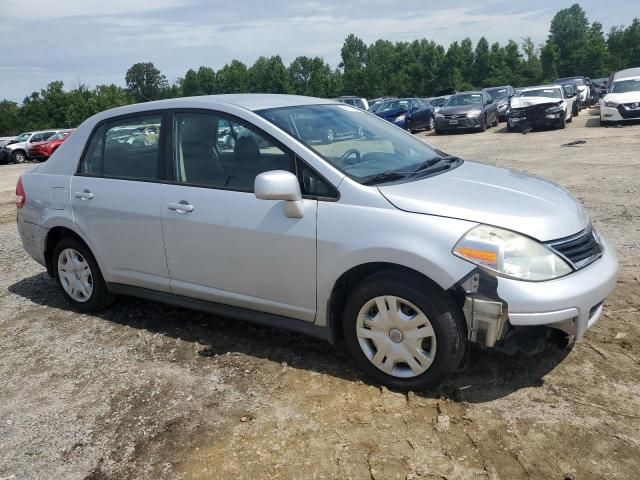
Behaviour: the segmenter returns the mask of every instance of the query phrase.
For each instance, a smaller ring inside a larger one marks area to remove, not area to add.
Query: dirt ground
[[[616,247],[621,267],[619,285],[605,304],[604,316],[571,351],[552,346],[533,356],[511,356],[474,349],[461,370],[437,391],[400,394],[369,384],[342,351],[320,341],[281,331],[130,298],[121,298],[112,308],[98,315],[82,315],[69,310],[52,280],[22,249],[15,227],[14,186],[24,166],[0,165],[0,479],[228,479],[307,478],[396,479],[634,479],[640,473],[640,350],[638,346],[640,294],[640,125],[601,129],[593,112],[583,111],[566,130],[508,135],[504,124],[481,134],[435,136],[424,132],[418,136],[448,153],[545,177],[567,187],[583,202],[598,228]],[[563,147],[564,142],[586,140],[583,145]]]

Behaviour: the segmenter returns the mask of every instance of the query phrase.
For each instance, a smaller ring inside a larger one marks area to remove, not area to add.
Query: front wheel
[[[430,117],[426,127],[428,131],[430,131],[434,130],[435,126],[435,121],[433,117]]]
[[[354,289],[348,297],[343,316],[343,331],[347,349],[357,365],[378,383],[397,390],[422,390],[434,386],[456,369],[462,358],[466,344],[462,315],[445,293],[416,276],[399,272],[380,272],[369,277]]]
[[[74,238],[64,238],[56,245],[53,255],[53,262],[55,270],[55,275],[59,288],[69,303],[78,310],[84,312],[92,312],[100,310],[110,305],[115,298],[107,289],[106,284],[95,259],[86,245]]]
[[[27,158],[25,152],[21,151],[22,150],[18,150],[12,153],[12,161],[15,163],[20,164],[25,162]]]
[[[485,132],[487,129],[487,118],[485,114],[482,119],[480,123],[479,130],[481,132]]]

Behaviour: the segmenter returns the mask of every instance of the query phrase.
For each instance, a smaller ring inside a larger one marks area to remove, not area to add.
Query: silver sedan
[[[537,178],[443,154],[377,116],[341,103],[313,98],[278,95],[231,95],[175,99],[127,106],[100,113],[85,121],[48,161],[24,172],[17,185],[18,228],[26,251],[48,269],[71,306],[86,313],[110,306],[118,294],[136,296],[300,332],[346,345],[356,364],[378,382],[396,389],[423,389],[435,385],[456,368],[470,342],[493,348],[518,327],[544,325],[564,331],[571,342],[580,338],[601,314],[603,301],[614,287],[618,264],[611,246],[596,232],[582,207],[565,189]],[[326,132],[334,132],[333,141],[326,141]]]

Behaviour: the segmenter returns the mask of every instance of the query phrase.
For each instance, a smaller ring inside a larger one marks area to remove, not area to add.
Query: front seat
[[[182,129],[179,150],[180,159],[178,176],[186,183],[221,187],[225,186],[227,177],[216,145],[215,123],[211,117],[200,115],[192,117]]]
[[[229,185],[251,191],[253,190],[255,178],[263,170],[261,164],[261,153],[258,145],[255,139],[252,135],[246,135],[237,139],[234,151],[234,163],[235,167],[233,176],[229,179]]]

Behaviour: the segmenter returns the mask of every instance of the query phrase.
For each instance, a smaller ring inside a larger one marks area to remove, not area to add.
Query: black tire
[[[560,129],[565,129],[567,121],[566,120],[566,116],[563,116],[562,121],[558,127]]]
[[[382,271],[369,276],[354,288],[348,296],[343,314],[343,333],[347,349],[357,366],[378,383],[392,389],[403,391],[413,390],[418,391],[435,386],[458,367],[463,357],[466,348],[465,321],[461,311],[445,293],[419,276],[402,272]],[[358,313],[365,303],[376,297],[384,295],[394,295],[412,303],[424,312],[434,330],[437,346],[433,362],[424,373],[413,377],[403,378],[388,374],[379,369],[368,359],[360,346],[356,331]]]
[[[499,118],[497,114],[496,115],[495,120],[492,124],[493,127],[497,127],[499,124]]]
[[[11,158],[12,162],[18,164],[24,163],[27,159],[26,153],[21,150],[17,150],[12,153]]]
[[[486,115],[484,116],[483,116],[481,124],[479,128],[480,133],[481,132],[485,132],[487,129],[487,119]]]
[[[573,120],[573,116],[572,114],[568,120],[566,120],[566,123],[571,123]]]
[[[323,142],[326,144],[330,144],[334,142],[335,136],[333,129],[329,128],[327,128],[324,133],[324,135]]]
[[[433,116],[431,116],[428,121],[426,127],[427,130],[430,131],[435,129],[435,120]]]
[[[63,237],[54,248],[52,263],[56,281],[60,290],[70,304],[76,309],[82,312],[93,312],[101,310],[112,304],[116,297],[108,291],[107,287],[98,265],[93,255],[87,246],[82,242],[72,237]],[[87,300],[82,302],[74,300],[66,291],[62,285],[58,269],[58,260],[61,253],[67,248],[72,248],[82,255],[89,265],[93,282],[93,289],[91,295]]]
[[[436,128],[434,130],[436,135],[441,135],[445,133],[443,130]]]

